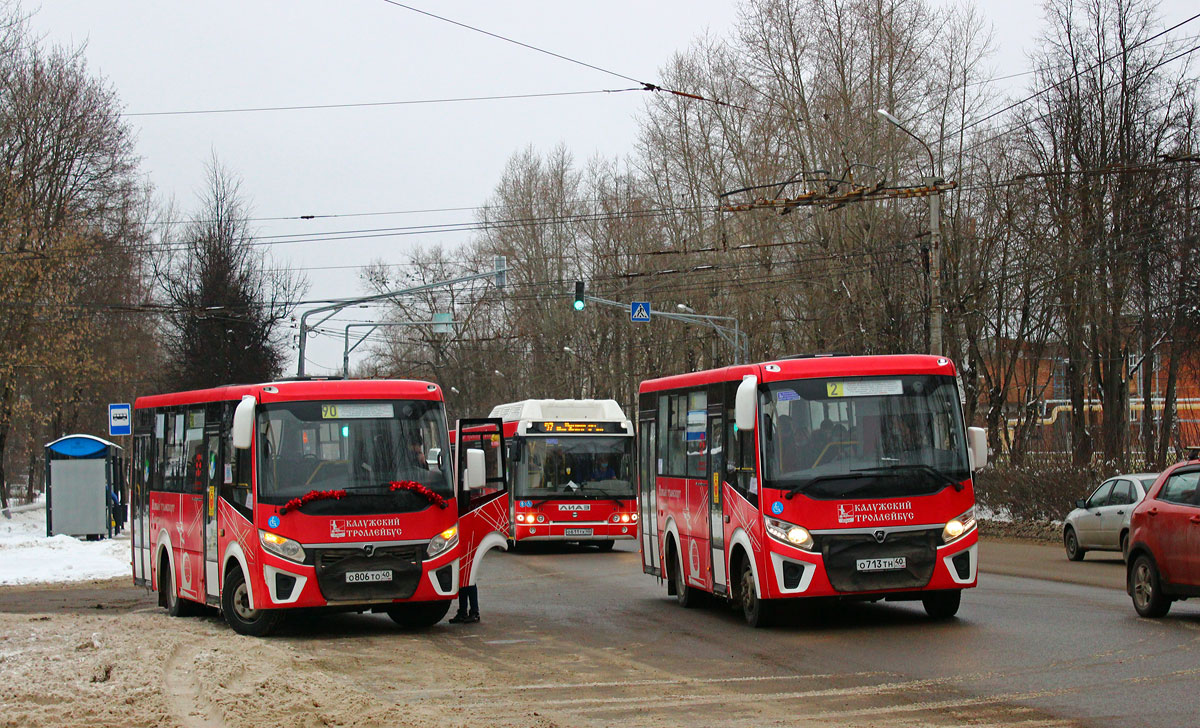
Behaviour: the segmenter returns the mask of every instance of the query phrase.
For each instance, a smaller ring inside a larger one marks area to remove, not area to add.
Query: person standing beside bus
[[[449,620],[450,623],[461,624],[480,622],[477,585],[472,585],[461,587],[458,598],[458,609],[456,615]]]

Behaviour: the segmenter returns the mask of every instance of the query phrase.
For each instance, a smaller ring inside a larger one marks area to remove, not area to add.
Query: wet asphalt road
[[[1084,564],[1068,564],[1060,548],[1022,543],[983,543],[981,586],[966,593],[957,620],[929,621],[919,603],[799,605],[783,626],[752,631],[723,603],[683,610],[654,578],[643,574],[632,541],[609,553],[567,546],[488,555],[481,581],[482,623],[461,628],[444,623],[427,636],[448,654],[471,654],[486,677],[471,687],[443,695],[396,691],[396,699],[444,700],[512,720],[539,714],[562,724],[601,725],[631,721],[646,725],[739,725],[747,722],[852,725],[987,725],[1196,726],[1195,704],[1200,684],[1200,602],[1177,602],[1166,620],[1138,619],[1124,590],[1120,559],[1092,554]],[[384,665],[372,676],[382,691],[395,684]]]

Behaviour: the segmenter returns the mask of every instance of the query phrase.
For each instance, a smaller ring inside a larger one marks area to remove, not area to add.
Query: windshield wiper
[[[860,473],[894,473],[900,471],[917,471],[925,473],[944,483],[952,486],[958,491],[962,491],[964,486],[939,469],[925,464],[899,464],[887,466],[861,469],[857,469],[851,472]]]
[[[610,499],[614,501],[619,508],[622,504],[616,495],[602,488],[587,484],[582,484],[580,487],[581,489],[598,491],[607,497],[604,499]]]
[[[858,471],[853,471],[848,473],[833,474],[818,476],[805,481],[793,487],[784,497],[789,500],[810,486],[820,482],[824,482],[833,480],[852,479],[858,479],[871,477]]]

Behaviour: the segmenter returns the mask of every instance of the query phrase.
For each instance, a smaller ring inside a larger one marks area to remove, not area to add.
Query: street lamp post
[[[942,315],[940,281],[941,237],[941,196],[938,185],[943,181],[936,176],[936,166],[932,150],[924,141],[902,125],[896,117],[884,109],[878,109],[877,113],[906,134],[919,142],[925,149],[929,156],[930,164],[930,175],[925,181],[932,191],[928,196],[929,206],[930,252],[930,281],[929,285],[930,307],[930,354],[942,355]]]

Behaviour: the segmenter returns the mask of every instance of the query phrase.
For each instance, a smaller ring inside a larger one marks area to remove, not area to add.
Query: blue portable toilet
[[[66,436],[45,445],[46,469],[46,508],[47,536],[62,534],[91,539],[112,536],[115,518],[119,508],[124,508],[121,447],[102,438],[85,434],[76,434]]]

